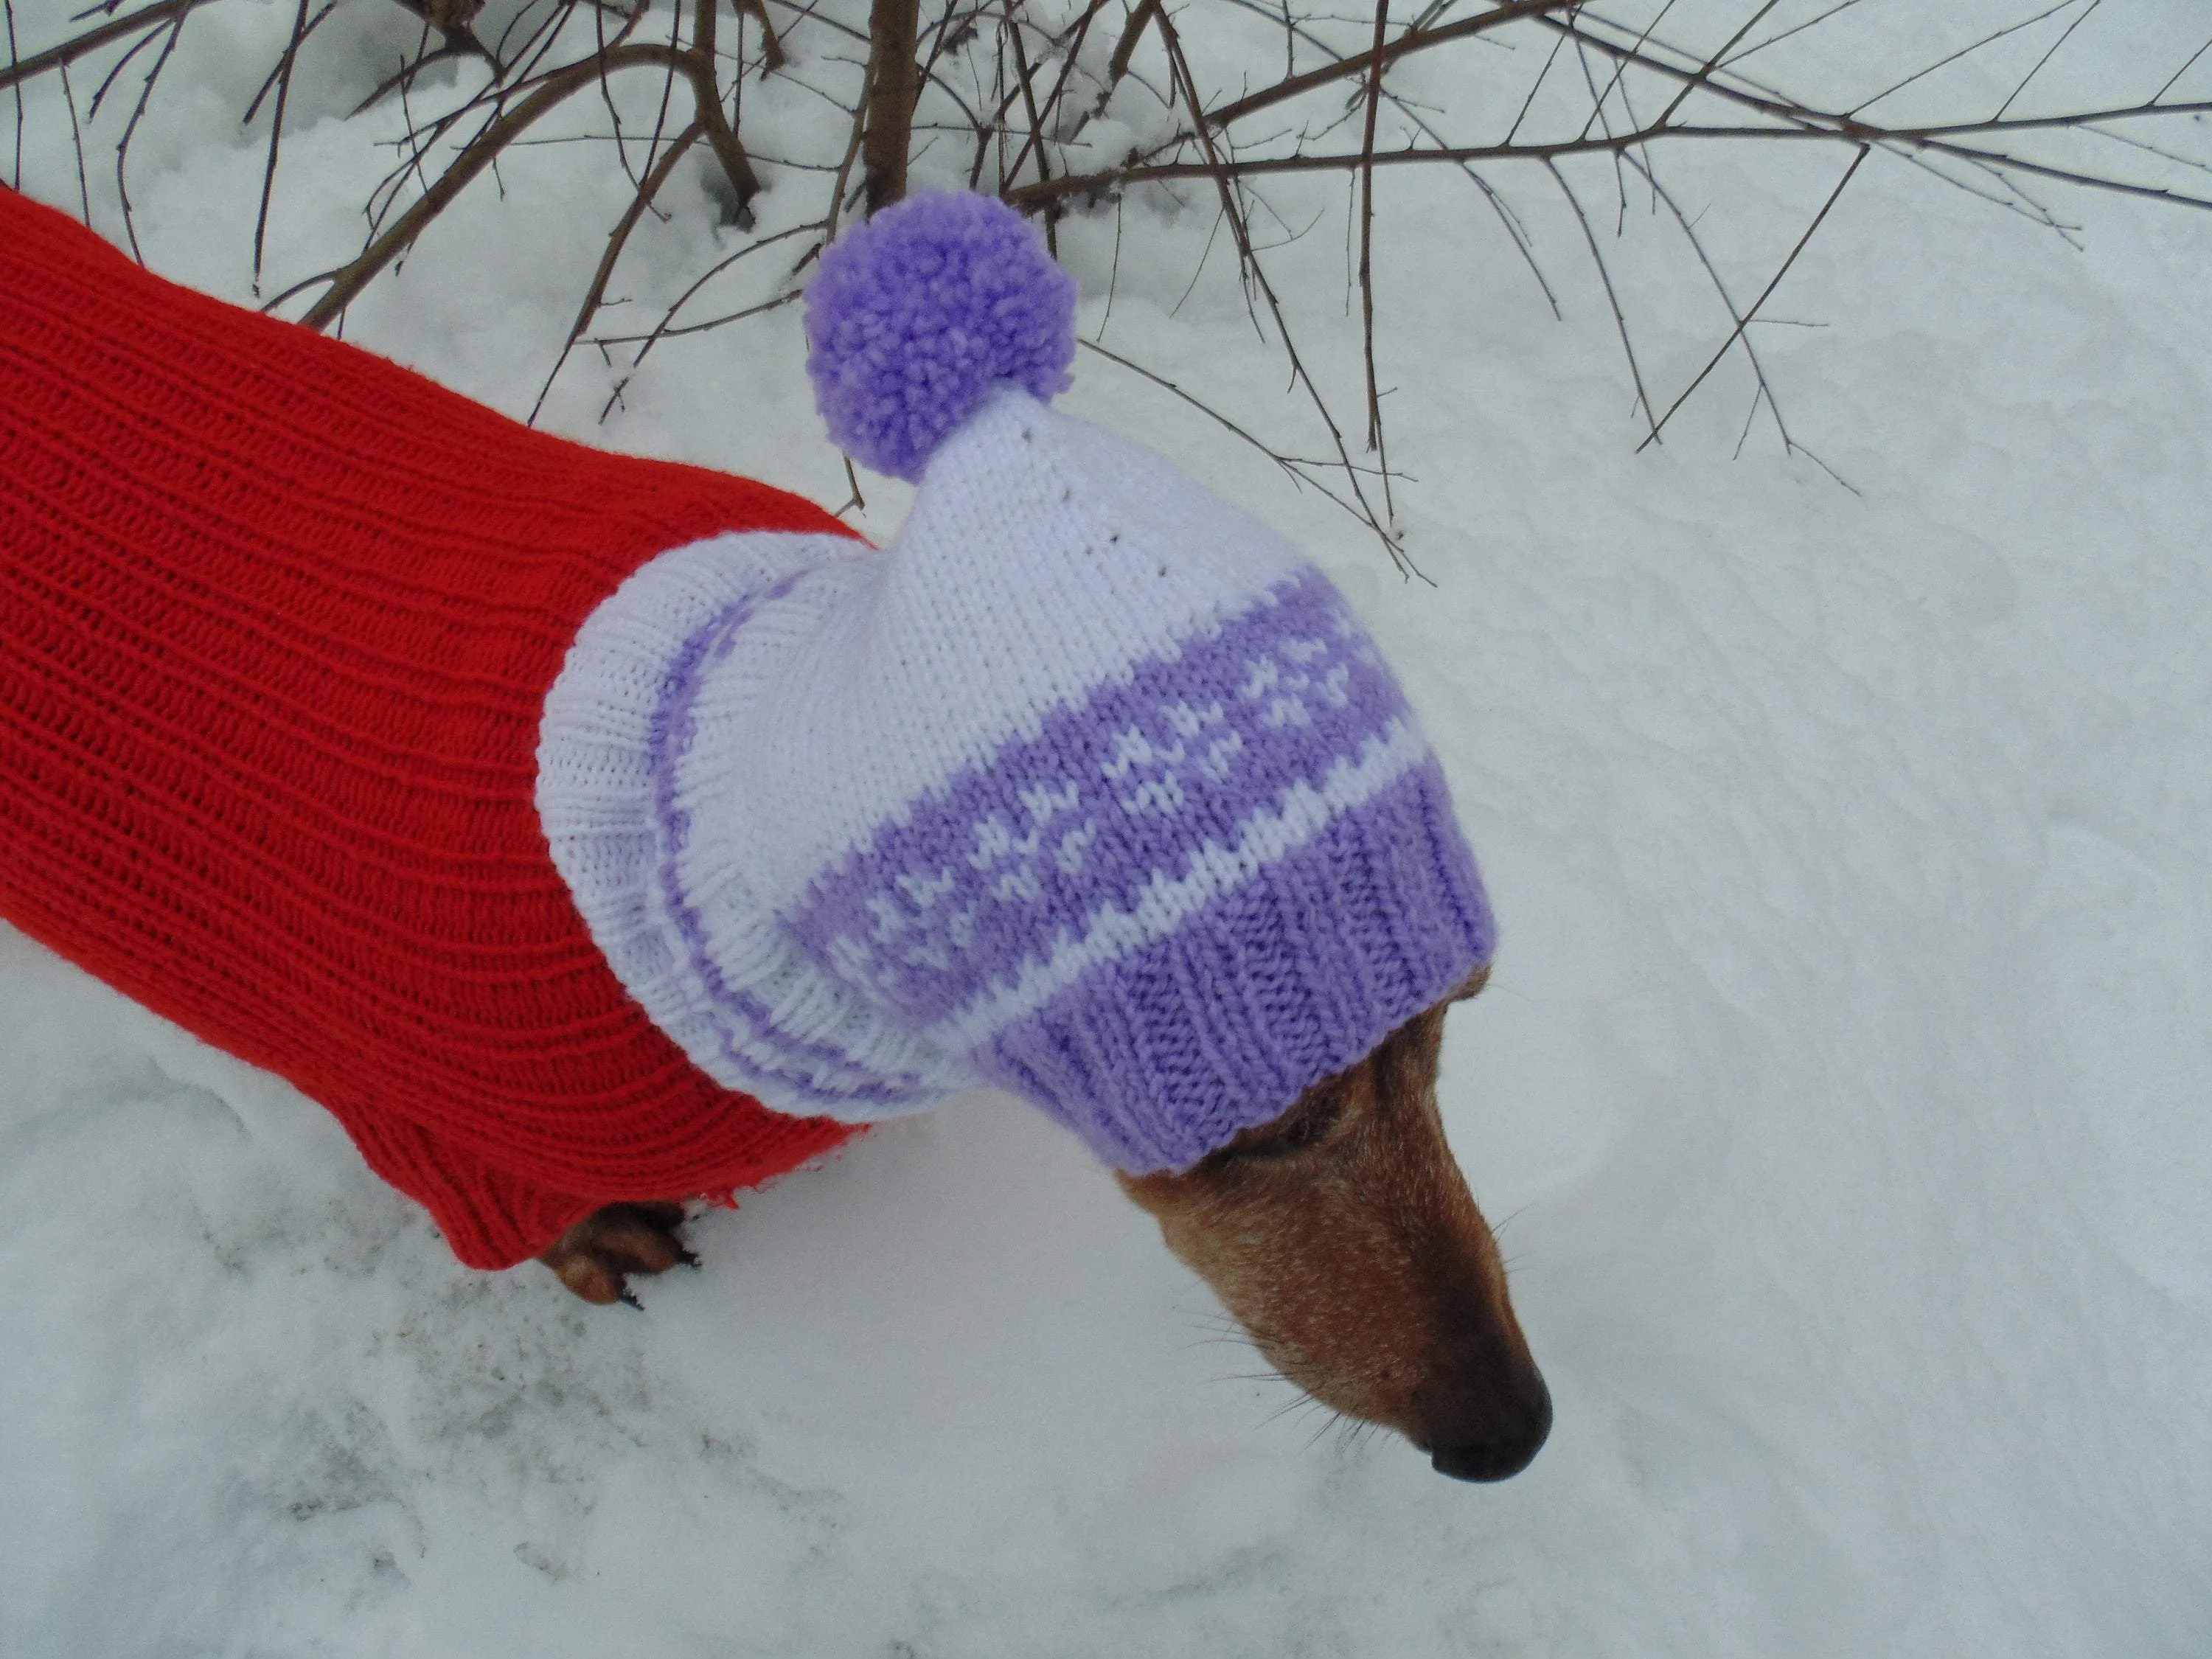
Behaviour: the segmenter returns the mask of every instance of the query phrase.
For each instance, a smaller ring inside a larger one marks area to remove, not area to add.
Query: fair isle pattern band
[[[1111,975],[1090,972],[997,1031],[978,1058],[982,1071],[1077,1132],[1109,1164],[1133,1173],[1188,1167],[1242,1130],[1275,1116],[1311,1084],[1357,1063],[1413,1012],[1434,1006],[1492,956],[1496,929],[1474,861],[1458,830],[1436,761],[1425,756],[1374,795],[1336,816],[1241,885],[1210,897],[1201,924],[1165,930],[1119,961]]]
[[[1214,623],[1043,718],[1037,732],[966,769],[821,877],[787,921],[797,936],[841,978],[866,988],[952,1052],[966,1052],[1089,969],[1137,947],[1246,879],[1419,762],[1427,754],[1398,687],[1327,580],[1311,570],[1278,583],[1234,621]]]

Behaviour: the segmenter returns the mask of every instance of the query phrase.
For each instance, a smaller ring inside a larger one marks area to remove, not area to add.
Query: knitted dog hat
[[[882,553],[831,535],[738,532],[665,553],[632,575],[586,622],[545,705],[537,799],[556,862],[617,976],[703,1071],[781,1111],[862,1121],[915,1109],[981,1083],[1026,1096],[1125,1171],[1185,1168],[1352,1062],[1490,959],[1494,925],[1437,763],[1378,652],[1328,580],[1285,543],[1147,451],[1048,406],[1073,357],[1074,286],[1012,211],[979,196],[924,195],[884,211],[828,250],[807,296],[811,370],[831,434],[860,461],[920,483],[909,520]]]

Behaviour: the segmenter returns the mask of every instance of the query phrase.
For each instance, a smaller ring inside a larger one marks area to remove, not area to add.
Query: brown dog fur
[[[1449,1004],[1480,991],[1486,969],[1453,997],[1408,1021],[1359,1064],[1316,1085],[1276,1120],[1246,1131],[1188,1170],[1116,1178],[1132,1200],[1157,1219],[1169,1249],[1200,1275],[1285,1378],[1346,1416],[1400,1430],[1444,1473],[1468,1480],[1499,1480],[1524,1468],[1549,1431],[1551,1401],[1511,1308],[1498,1249],[1447,1144],[1434,1095],[1444,1020]],[[692,1258],[676,1238],[677,1206],[612,1205],[576,1224],[543,1257],[574,1292],[594,1303],[629,1299],[626,1274],[657,1273]]]
[[[1310,1089],[1282,1117],[1244,1133],[1186,1172],[1119,1177],[1125,1192],[1158,1220],[1169,1249],[1201,1275],[1283,1376],[1347,1417],[1395,1428],[1431,1455],[1439,1471],[1473,1480],[1500,1479],[1525,1467],[1549,1430],[1551,1402],[1512,1310],[1498,1249],[1446,1142],[1434,1092],[1448,1000],[1408,1022],[1358,1065]],[[1484,975],[1459,993],[1474,995]]]

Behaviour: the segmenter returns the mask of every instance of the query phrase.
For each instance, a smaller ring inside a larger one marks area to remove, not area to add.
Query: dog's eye
[[[1289,1158],[1315,1146],[1328,1139],[1346,1115],[1343,1100],[1332,1096],[1325,1096],[1304,1106],[1270,1133],[1247,1143],[1234,1143],[1224,1152],[1236,1161],[1265,1161]]]

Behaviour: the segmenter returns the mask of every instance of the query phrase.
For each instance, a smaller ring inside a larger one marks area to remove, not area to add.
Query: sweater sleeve
[[[423,1206],[457,1258],[466,1267],[489,1270],[503,1269],[532,1259],[552,1244],[568,1227],[599,1207],[602,1200],[559,1191],[486,1161],[465,1146],[394,1114],[368,1117],[337,1112],[340,1121],[372,1170],[386,1182]]]

